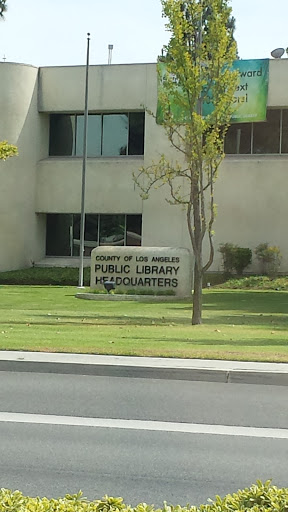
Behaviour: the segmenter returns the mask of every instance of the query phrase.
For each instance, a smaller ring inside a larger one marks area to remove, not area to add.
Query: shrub
[[[218,288],[233,289],[248,289],[263,290],[267,290],[288,291],[288,277],[283,276],[274,279],[267,276],[261,276],[249,276],[238,278],[232,278],[221,284],[217,286]]]
[[[244,270],[247,266],[251,264],[252,258],[252,251],[248,248],[235,247],[234,262],[234,267],[236,271],[237,274],[242,275]]]
[[[267,275],[271,277],[275,277],[278,273],[282,258],[281,252],[279,247],[275,246],[271,246],[267,243],[262,243],[257,246],[255,250],[256,257],[260,263],[261,273]]]
[[[231,275],[235,271],[237,275],[242,275],[245,268],[251,263],[252,259],[252,251],[248,248],[243,248],[233,244],[228,243],[224,244],[220,244],[219,251],[222,255],[223,265],[225,275]]]
[[[232,494],[229,494],[223,498],[216,496],[215,500],[207,504],[198,507],[187,505],[186,507],[176,506],[169,506],[165,501],[162,509],[155,509],[153,505],[149,505],[145,503],[140,504],[133,508],[124,504],[122,498],[116,498],[105,496],[100,500],[90,501],[82,497],[82,492],[74,495],[67,495],[63,498],[55,499],[25,497],[21,492],[17,491],[13,492],[6,489],[0,489],[0,512],[4,511],[23,512],[27,511],[40,512],[55,512],[59,511],[66,512],[135,512],[235,512],[243,511],[264,512],[286,512],[288,509],[288,488],[278,488],[274,486],[268,481],[264,484],[258,480],[256,484]]]
[[[232,244],[226,243],[220,245],[219,250],[222,256],[222,261],[223,265],[224,273],[228,275],[232,274],[234,267],[234,256],[235,246]]]
[[[0,272],[0,284],[11,285],[43,285],[76,286],[78,285],[79,273],[79,268],[63,267],[48,267],[43,268],[39,267],[32,267],[30,268],[22,269],[11,271]],[[84,268],[84,285],[88,286],[90,282],[90,268]]]
[[[112,294],[121,295],[129,295],[158,296],[174,296],[176,295],[174,290],[170,289],[164,290],[157,290],[141,288],[125,289],[116,288],[116,289],[111,292],[110,295]],[[107,296],[107,292],[102,290],[93,289],[91,293],[98,294],[106,294]]]

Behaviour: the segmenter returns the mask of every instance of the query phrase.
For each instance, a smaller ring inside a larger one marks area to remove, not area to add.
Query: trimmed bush
[[[251,264],[252,258],[252,251],[248,248],[244,248],[228,243],[224,244],[220,244],[219,251],[222,255],[223,265],[225,275],[231,275],[235,271],[237,275],[242,275],[246,267]]]
[[[244,248],[236,247],[234,257],[234,267],[238,275],[242,275],[244,270],[247,266],[251,264],[252,258],[252,251],[248,248]]]
[[[227,275],[231,275],[234,269],[234,257],[235,247],[233,244],[225,243],[226,244],[221,244],[219,247],[219,252],[221,253],[224,272]]]
[[[248,277],[236,278],[232,278],[228,280],[224,283],[216,287],[226,289],[239,289],[269,290],[284,291],[288,291],[288,277],[284,276],[276,278],[271,278],[267,276],[246,276]]]
[[[279,247],[275,246],[269,246],[268,243],[263,243],[256,246],[255,253],[257,258],[260,263],[261,269],[261,273],[267,275],[271,277],[276,277],[278,273],[282,258],[281,252]]]
[[[79,272],[79,268],[67,267],[47,267],[43,268],[39,267],[33,267],[14,271],[0,272],[0,285],[23,285],[27,286],[31,285],[72,286],[78,287]],[[147,288],[146,290],[138,288],[127,290],[117,288],[114,291],[115,294],[121,294],[161,296],[176,296],[175,291],[172,289],[155,291]],[[90,267],[84,267],[84,286],[88,287],[90,284]],[[93,290],[93,293],[98,294],[108,294],[103,285],[103,290]]]
[[[136,289],[121,289],[117,288],[111,292],[110,295],[116,294],[117,295],[127,295],[154,296],[176,296],[175,291],[170,289],[166,290],[159,290],[135,288]],[[98,294],[106,294],[107,296],[107,292],[102,290],[93,289],[91,293]]]
[[[0,512],[6,512],[8,511],[19,512],[116,512],[120,511],[127,512],[170,512],[236,512],[240,511],[263,512],[287,512],[288,508],[288,488],[279,488],[271,485],[270,480],[265,483],[259,481],[249,488],[239,491],[233,494],[229,494],[223,498],[216,496],[215,500],[199,507],[187,505],[186,507],[176,506],[169,506],[165,501],[162,509],[155,509],[153,505],[148,505],[145,503],[140,504],[135,507],[127,506],[123,503],[123,499],[104,496],[101,500],[89,501],[83,497],[81,492],[74,495],[67,495],[63,498],[54,499],[25,497],[21,492],[17,491],[13,492],[6,489],[0,489]]]
[[[41,285],[78,286],[79,268],[63,267],[48,267],[50,268],[33,267],[29,268],[12,271],[0,272],[0,284],[11,285]],[[90,281],[90,268],[84,268],[84,285],[89,287]]]

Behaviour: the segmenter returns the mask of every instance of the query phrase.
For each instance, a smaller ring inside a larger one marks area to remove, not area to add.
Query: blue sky
[[[5,55],[8,61],[25,63],[37,66],[68,65],[77,65],[85,63],[86,43],[86,33],[91,31],[91,64],[107,64],[109,42],[114,45],[112,63],[155,62],[168,37],[161,14],[161,4],[159,0],[8,0],[8,10],[5,21],[0,23],[0,62]],[[274,47],[288,47],[288,0],[232,0],[231,4],[236,21],[236,37],[241,58],[266,58],[270,56],[270,52]]]

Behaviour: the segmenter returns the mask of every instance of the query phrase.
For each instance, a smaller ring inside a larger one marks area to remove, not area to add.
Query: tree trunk
[[[192,321],[192,325],[198,325],[202,323],[202,269],[201,271],[196,263],[195,262],[194,269],[194,279],[193,302],[193,308]]]

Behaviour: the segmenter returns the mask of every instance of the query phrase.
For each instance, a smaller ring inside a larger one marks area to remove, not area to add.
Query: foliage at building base
[[[234,272],[238,275],[242,276],[245,269],[251,264],[252,260],[252,252],[250,248],[243,248],[230,243],[220,244],[219,251],[222,256],[224,275],[231,276]]]
[[[266,242],[261,244],[256,247],[255,252],[257,259],[260,264],[260,271],[264,274],[273,277],[277,276],[281,262],[282,258],[281,252],[279,247],[275,246],[271,246]]]

